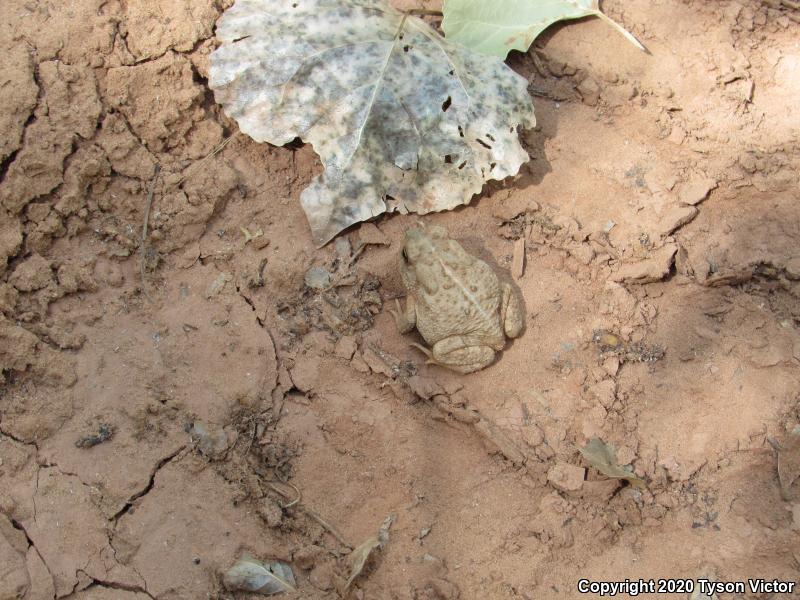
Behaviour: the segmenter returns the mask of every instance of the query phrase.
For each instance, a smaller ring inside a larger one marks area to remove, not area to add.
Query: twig
[[[324,520],[319,514],[305,506],[299,505],[301,494],[297,487],[287,482],[296,492],[298,496],[282,508],[288,508],[295,505],[332,535],[341,545],[350,550],[354,547],[349,544],[335,528]],[[266,482],[266,485],[272,490],[288,500],[292,497],[286,492],[282,490],[272,482]]]
[[[160,172],[161,168],[160,164],[155,164],[154,173],[150,183],[146,200],[145,211],[143,222],[140,249],[140,272],[142,283],[142,288],[146,296],[150,298],[147,290],[145,272],[145,266],[147,251],[147,243],[149,220],[155,188]]]
[[[329,524],[320,516],[312,510],[306,507],[301,507],[303,511],[331,534],[341,545],[350,550],[354,547],[348,543],[344,539],[333,526]]]
[[[195,171],[213,157],[224,149],[227,144],[236,136],[236,131],[224,140],[206,156],[199,161],[190,166],[182,177],[176,182],[170,186],[170,189],[174,189],[180,185]]]

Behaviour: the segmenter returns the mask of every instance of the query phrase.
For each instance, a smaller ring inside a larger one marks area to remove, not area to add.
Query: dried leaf
[[[348,589],[353,582],[362,572],[366,564],[376,549],[383,549],[388,542],[388,533],[396,515],[390,514],[383,522],[376,536],[369,538],[351,552],[347,559],[349,564],[349,577],[345,585],[345,589]]]
[[[622,466],[618,464],[615,448],[611,445],[604,442],[600,439],[595,437],[590,440],[585,448],[579,448],[580,452],[589,464],[608,477],[619,479],[626,479],[632,486],[643,489],[646,487],[645,481],[634,474],[631,465]]]
[[[518,140],[517,127],[533,128],[535,120],[526,81],[498,60],[483,56],[443,38],[423,21],[393,8],[382,0],[240,0],[221,17],[216,32],[221,45],[211,56],[209,84],[228,115],[256,141],[282,145],[298,137],[314,146],[326,170],[300,196],[316,243],[321,246],[346,227],[388,211],[425,213],[450,209],[469,202],[486,181],[514,175],[529,157]]]
[[[228,591],[238,591],[255,592],[265,595],[273,595],[285,592],[294,592],[296,583],[291,568],[287,564],[277,561],[266,563],[261,562],[249,555],[245,554],[229,569],[224,573],[223,582]]]
[[[442,27],[447,37],[483,54],[505,58],[511,49],[526,52],[538,35],[556,21],[593,16],[600,17],[611,25],[642,51],[647,51],[634,36],[599,10],[599,0],[497,0],[490,2],[483,0],[445,0],[443,10],[444,17]]]

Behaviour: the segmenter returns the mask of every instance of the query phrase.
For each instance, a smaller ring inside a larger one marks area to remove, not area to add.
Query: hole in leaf
[[[449,154],[448,154],[444,156],[444,160],[445,164],[451,164],[452,162],[452,156]]]
[[[442,111],[445,112],[448,110],[452,103],[452,99],[449,95],[446,100],[443,102],[442,107]]]
[[[410,46],[408,45],[404,45],[403,49],[406,53],[410,50]]]
[[[487,149],[492,149],[492,146],[491,146],[482,140],[480,139],[476,139],[475,141]]]
[[[492,162],[491,164],[490,162],[490,171],[495,169],[496,163]]]
[[[459,124],[458,129],[460,137],[465,137],[464,131],[462,127]]]
[[[493,142],[496,141],[494,137],[491,134],[487,133],[486,132],[486,137]]]
[[[297,8],[298,6],[298,4],[297,3],[293,3],[292,6],[292,8]]]
[[[454,74],[454,70],[450,70],[449,73],[449,75],[453,76]]]
[[[457,168],[460,170],[464,168],[466,165],[467,164],[466,161],[463,161]]]

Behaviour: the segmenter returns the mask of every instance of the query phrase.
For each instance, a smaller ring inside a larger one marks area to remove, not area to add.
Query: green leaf
[[[611,25],[642,51],[647,51],[635,37],[600,11],[599,0],[445,0],[443,10],[444,18],[442,24],[446,37],[483,54],[505,58],[510,50],[526,51],[537,37],[548,27],[557,21],[597,16]]]
[[[497,59],[489,58],[443,38],[423,21],[395,9],[382,0],[238,0],[216,24],[220,47],[211,55],[209,85],[228,116],[236,120],[241,130],[257,141],[283,145],[298,137],[314,146],[326,170],[300,194],[316,245],[324,245],[344,228],[387,211],[425,213],[450,209],[469,202],[487,181],[514,175],[529,158],[519,141],[517,127],[533,128],[535,120],[526,80]]]
[[[633,473],[633,469],[630,465],[622,466],[618,464],[615,448],[611,445],[604,442],[600,439],[595,437],[591,439],[584,448],[579,448],[580,452],[590,465],[608,477],[627,480],[633,486],[642,489],[646,487],[645,481]]]

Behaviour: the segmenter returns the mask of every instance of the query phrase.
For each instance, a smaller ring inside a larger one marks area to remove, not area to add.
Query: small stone
[[[700,179],[693,179],[683,185],[679,192],[679,201],[685,204],[694,206],[706,199],[711,190],[717,188],[717,181],[709,178],[704,178]]]
[[[521,279],[524,274],[525,264],[525,238],[521,237],[515,241],[514,246],[511,272],[513,277],[518,280]]]
[[[334,349],[335,356],[347,360],[351,360],[357,349],[357,342],[355,336],[344,336],[338,340]]]
[[[585,469],[565,462],[558,462],[548,471],[547,478],[548,482],[556,489],[563,492],[571,492],[580,490],[584,483]]]
[[[315,266],[307,270],[305,274],[304,279],[306,286],[317,291],[321,291],[329,288],[331,284],[331,275],[328,270],[323,267]]]
[[[688,223],[694,219],[698,213],[698,209],[693,206],[679,205],[675,205],[668,208],[661,217],[657,226],[657,232],[660,236],[665,237],[684,225]]]

